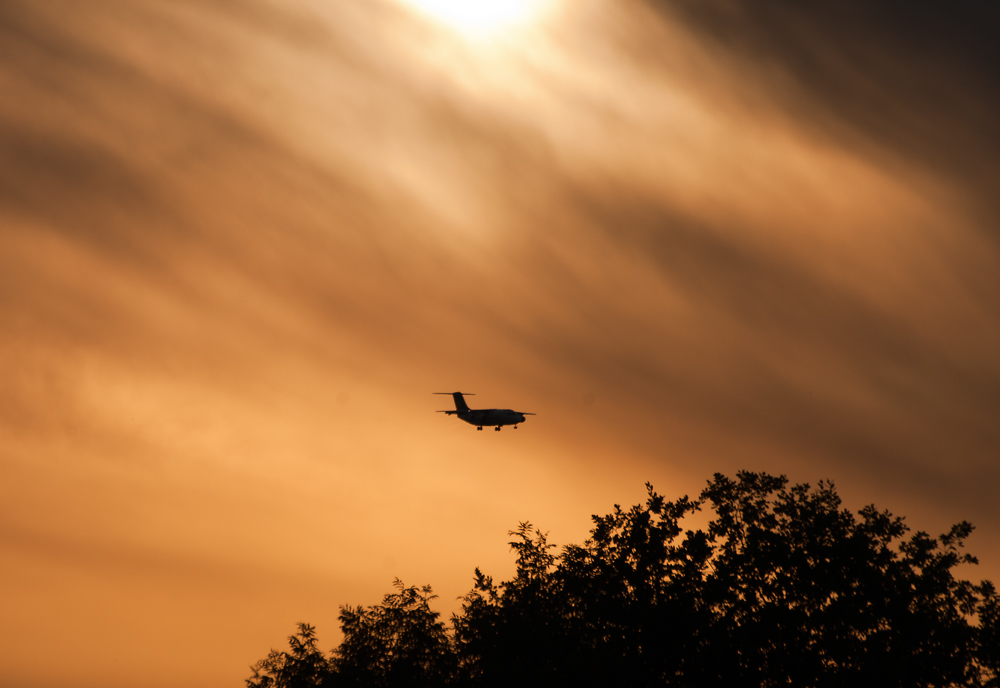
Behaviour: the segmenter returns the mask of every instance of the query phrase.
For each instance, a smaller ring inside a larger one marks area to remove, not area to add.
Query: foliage
[[[452,676],[456,662],[455,651],[443,623],[438,621],[439,613],[430,610],[429,601],[435,598],[430,587],[406,587],[397,579],[394,584],[398,592],[386,595],[382,605],[368,608],[344,606],[339,617],[345,637],[341,645],[334,653],[332,665],[338,680],[334,685],[375,687],[390,686],[402,688],[443,685]]]
[[[300,623],[298,633],[289,637],[290,652],[271,651],[267,658],[260,661],[252,667],[253,676],[246,681],[248,688],[311,688],[324,685],[326,679],[330,673],[330,664],[316,645],[315,629],[308,624]]]
[[[343,644],[327,660],[316,650],[312,627],[303,624],[290,640],[291,653],[274,652],[255,666],[249,688],[297,688],[301,686],[508,686],[512,685],[723,686],[982,686],[1000,688],[1000,602],[993,585],[956,579],[952,570],[977,560],[961,550],[973,527],[964,521],[939,537],[910,532],[903,520],[869,505],[856,514],[844,509],[832,483],[790,486],[785,477],[741,471],[734,480],[717,473],[697,500],[667,501],[649,486],[646,504],[595,518],[589,540],[556,553],[543,532],[524,522],[512,534],[517,563],[515,577],[499,584],[477,569],[472,588],[448,630],[429,607],[431,588],[406,588],[400,581],[379,607],[342,607]],[[684,529],[685,518],[704,509],[712,514],[706,529]]]

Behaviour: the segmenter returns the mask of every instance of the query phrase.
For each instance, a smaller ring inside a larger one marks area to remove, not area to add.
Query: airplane
[[[462,420],[475,426],[481,432],[484,426],[495,426],[495,431],[500,431],[503,425],[513,425],[516,430],[519,423],[525,422],[525,415],[537,415],[532,413],[514,411],[509,409],[470,409],[464,399],[464,395],[474,395],[467,393],[457,392],[453,393],[436,393],[434,394],[452,395],[457,410],[437,411],[450,415],[455,414]]]

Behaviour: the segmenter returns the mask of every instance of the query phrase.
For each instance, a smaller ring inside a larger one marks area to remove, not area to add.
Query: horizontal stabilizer
[[[470,393],[455,392],[453,393],[433,393],[435,394],[450,395],[453,397],[457,411],[469,411],[469,408],[463,397],[467,394],[470,395],[475,395]]]

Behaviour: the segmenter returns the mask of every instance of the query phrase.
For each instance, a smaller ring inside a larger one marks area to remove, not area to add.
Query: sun
[[[406,4],[437,21],[467,35],[480,36],[496,33],[515,26],[529,23],[537,17],[545,0],[403,0]]]

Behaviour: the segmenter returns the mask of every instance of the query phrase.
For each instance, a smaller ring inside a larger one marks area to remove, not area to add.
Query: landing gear
[[[496,426],[495,429],[495,431],[499,432],[501,430],[501,426]]]
[[[516,425],[517,424],[513,425],[513,429],[515,429],[515,430],[519,427]]]
[[[482,426],[478,426],[477,429],[477,431],[482,431],[483,429],[483,427]]]

